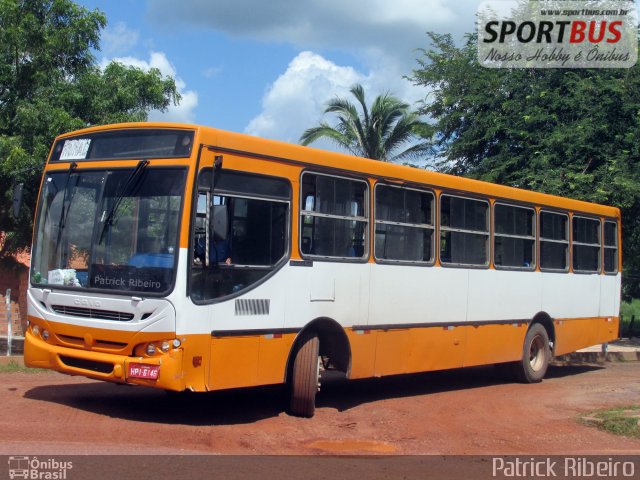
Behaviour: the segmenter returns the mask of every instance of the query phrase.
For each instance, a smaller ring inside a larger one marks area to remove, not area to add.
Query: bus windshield
[[[172,289],[178,244],[179,220],[185,183],[185,168],[151,168],[141,162],[136,169],[124,169],[80,171],[72,169],[47,173],[42,188],[35,234],[35,240],[31,272],[31,280],[34,285],[53,285],[74,289],[116,290],[165,294]]]

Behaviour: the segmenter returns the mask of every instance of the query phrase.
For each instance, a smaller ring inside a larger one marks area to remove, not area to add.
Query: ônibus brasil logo
[[[68,470],[72,470],[73,466],[71,461],[61,461],[50,458],[44,459],[36,457],[22,456],[9,456],[8,461],[9,477],[11,480],[16,479],[41,480],[64,480],[68,479]]]
[[[484,66],[490,68],[629,68],[637,62],[637,27],[638,21],[635,3],[628,1],[553,1],[498,0],[482,2],[478,10],[478,60]]]

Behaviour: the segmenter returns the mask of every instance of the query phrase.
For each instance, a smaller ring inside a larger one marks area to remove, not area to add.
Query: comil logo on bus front
[[[587,2],[567,1],[536,1],[496,0],[481,3],[478,10],[478,60],[486,68],[630,68],[637,62],[637,32],[638,18],[635,3],[626,1],[591,1]]]
[[[61,461],[51,458],[42,459],[37,457],[19,456],[10,456],[8,460],[9,478],[12,479],[20,478],[34,480],[65,480],[69,478],[68,474],[68,470],[72,470],[73,466],[71,461]]]

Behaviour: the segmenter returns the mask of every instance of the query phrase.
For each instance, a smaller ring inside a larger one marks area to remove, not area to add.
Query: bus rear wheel
[[[536,323],[530,327],[525,337],[521,361],[515,364],[515,372],[517,380],[524,383],[538,383],[544,378],[551,358],[551,351],[549,343],[549,338],[546,329],[540,324]]]
[[[318,389],[319,369],[319,340],[316,334],[310,330],[302,333],[297,343],[294,355],[289,384],[290,394],[290,401],[289,410],[292,415],[309,418],[313,417],[315,410],[315,400]]]

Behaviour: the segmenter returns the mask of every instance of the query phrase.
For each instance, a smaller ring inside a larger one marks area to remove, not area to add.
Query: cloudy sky
[[[404,78],[416,67],[417,49],[428,47],[426,32],[450,33],[458,39],[474,28],[474,16],[480,0],[273,0],[266,2],[250,0],[112,0],[106,1],[76,0],[89,9],[97,8],[106,13],[109,23],[102,36],[102,50],[96,54],[100,63],[105,64],[113,59],[143,68],[157,67],[165,74],[175,78],[183,99],[180,105],[163,114],[154,111],[152,119],[197,123],[296,143],[304,129],[319,123],[326,102],[335,96],[348,96],[348,89],[355,83],[362,83],[370,98],[387,91],[412,104],[424,97],[424,89],[415,87]]]

